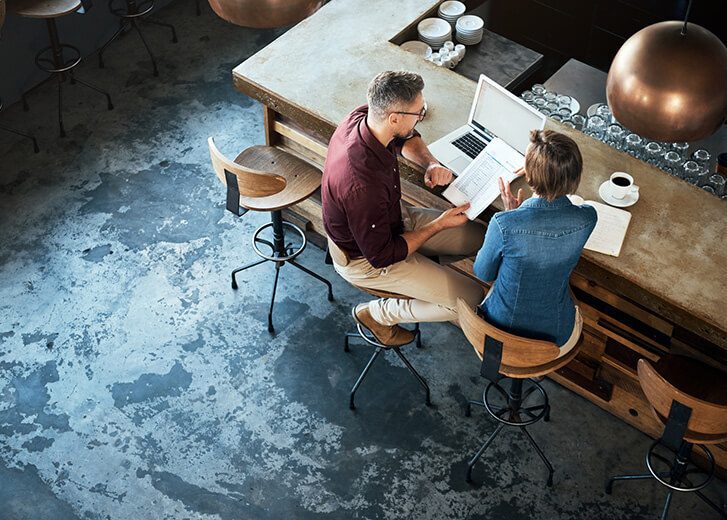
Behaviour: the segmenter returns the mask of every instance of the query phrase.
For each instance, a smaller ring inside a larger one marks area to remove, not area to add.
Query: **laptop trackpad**
[[[460,174],[465,170],[468,165],[472,162],[471,159],[461,156],[459,156],[452,160],[451,163],[452,169],[455,173]]]

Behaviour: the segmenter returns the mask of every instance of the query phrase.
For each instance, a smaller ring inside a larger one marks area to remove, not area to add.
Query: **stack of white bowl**
[[[457,19],[465,13],[466,9],[465,4],[459,1],[446,1],[439,5],[438,16],[450,23],[450,24],[454,29]]]
[[[452,39],[452,28],[448,22],[440,18],[426,18],[419,23],[417,27],[418,37],[421,41],[429,45],[432,49],[437,50],[441,48],[445,42]]]
[[[472,15],[465,15],[458,18],[456,24],[456,38],[459,43],[466,45],[474,45],[479,43],[482,39],[484,31],[484,22],[482,18]]]

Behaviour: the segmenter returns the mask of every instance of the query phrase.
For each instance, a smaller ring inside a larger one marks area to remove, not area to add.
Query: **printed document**
[[[473,220],[493,202],[500,196],[497,178],[502,177],[504,182],[509,183],[516,178],[515,171],[524,165],[524,158],[521,154],[499,138],[494,138],[474,160],[442,194],[457,207],[468,202],[472,205],[466,212],[468,219]]]
[[[585,245],[585,249],[617,257],[619,256],[631,218],[631,213],[605,204],[589,200],[585,202],[579,195],[570,195],[569,197],[572,203],[577,205],[586,204],[592,206],[597,211],[598,220],[594,229]]]

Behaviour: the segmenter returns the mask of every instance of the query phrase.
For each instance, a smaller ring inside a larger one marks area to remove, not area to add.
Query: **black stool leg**
[[[74,76],[72,72],[69,71],[70,77],[71,75],[72,80],[90,89],[102,94],[106,97],[107,101],[107,106],[108,110],[113,110],[114,107],[109,93],[91,84],[79,79]]]
[[[332,284],[326,279],[321,276],[298,263],[294,259],[287,262],[307,274],[320,281],[326,285],[328,289],[328,301],[333,301],[334,297],[333,296],[332,288]]]
[[[384,349],[378,346],[376,350],[369,360],[367,364],[354,385],[350,393],[349,406],[351,410],[355,410],[354,397],[355,399],[355,394],[360,385],[366,376],[369,370],[377,358]]]
[[[11,133],[22,136],[28,139],[32,140],[34,148],[34,153],[39,153],[40,150],[36,138],[32,135],[23,133],[12,128],[0,124],[0,129],[4,130]]]
[[[698,497],[708,505],[719,514],[720,514],[722,518],[727,518],[727,512],[709,499],[700,491],[698,490],[695,492]]]
[[[115,32],[113,36],[102,46],[98,52],[98,58],[99,68],[106,68],[103,60],[103,54],[108,46],[118,38],[123,32],[127,27],[126,23],[121,20],[119,29]]]
[[[176,31],[173,25],[155,20],[146,18],[139,18],[141,22],[159,26],[167,28],[171,30],[172,34],[172,42],[177,43],[178,41]]]
[[[268,316],[268,330],[271,334],[275,332],[272,320],[273,310],[278,280],[280,271],[281,263],[276,263],[275,268],[276,269],[270,305]]]
[[[674,491],[670,490],[667,495],[665,500],[664,507],[662,513],[660,517],[660,520],[666,520],[670,506],[671,501],[673,493],[673,492]]]
[[[237,273],[258,265],[267,261],[268,260],[262,259],[257,261],[250,263],[242,267],[236,269],[232,271],[231,275],[232,281],[231,285],[233,290],[238,288],[235,276]]]
[[[549,474],[547,482],[547,486],[552,486],[553,482],[553,475],[554,471],[553,467],[543,452],[530,434],[525,427],[522,427],[521,430],[527,437],[533,447],[537,453],[548,469]]]
[[[484,403],[479,401],[473,400],[469,400],[466,405],[465,414],[466,418],[471,416],[471,406],[473,405],[481,407],[485,407]]]
[[[414,330],[416,334],[416,347],[418,348],[422,348],[421,335],[420,324],[416,322],[414,329]]]
[[[608,495],[612,493],[613,485],[614,482],[624,480],[624,481],[633,480],[644,480],[653,479],[653,475],[649,473],[650,474],[630,475],[623,475],[611,477],[607,482],[605,487],[605,491]]]
[[[196,2],[196,14],[197,16],[201,16],[200,0],[195,0]]]
[[[131,24],[138,34],[150,57],[153,67],[153,74],[156,78],[159,74],[156,60],[152,51],[146,40],[143,35],[143,34],[135,20],[131,19]]]
[[[392,349],[409,370],[415,377],[419,383],[424,389],[426,393],[426,398],[425,402],[427,406],[431,406],[430,395],[430,390],[427,383],[424,378],[422,378],[416,370],[410,363],[406,357],[401,353],[399,347],[393,347]]]
[[[466,481],[472,483],[472,471],[474,466],[492,442],[497,436],[504,427],[504,423],[500,423],[495,430],[480,448],[473,458],[469,461],[466,476]]]
[[[346,333],[344,339],[344,352],[350,352],[349,344],[349,340],[352,338],[356,338],[360,337],[359,334],[355,333]]]

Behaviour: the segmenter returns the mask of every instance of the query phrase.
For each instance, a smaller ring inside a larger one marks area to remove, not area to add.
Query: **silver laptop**
[[[533,129],[543,130],[546,117],[524,101],[496,83],[485,75],[481,75],[477,87],[467,124],[464,125],[429,145],[429,150],[441,163],[449,168],[456,174],[460,174],[486,146],[494,137],[498,137],[524,156],[529,140],[529,132]]]

